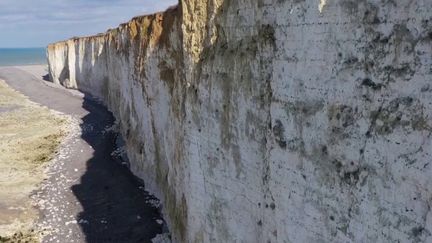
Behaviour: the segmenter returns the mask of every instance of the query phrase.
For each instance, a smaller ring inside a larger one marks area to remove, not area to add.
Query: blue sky
[[[50,43],[60,40],[67,39],[74,36],[90,35],[106,31],[109,28],[115,27],[137,15],[142,15],[164,10],[168,7],[176,4],[179,0],[0,0],[0,48],[21,47],[44,47]]]

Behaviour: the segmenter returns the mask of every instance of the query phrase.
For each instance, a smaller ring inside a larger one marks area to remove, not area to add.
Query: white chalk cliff
[[[83,90],[101,99],[120,122],[121,132],[125,139],[133,173],[144,180],[147,188],[162,200],[164,213],[174,240],[182,242],[432,242],[432,1],[323,0],[182,0],[179,6],[157,14],[135,18],[129,22],[98,36],[78,38],[52,44],[47,49],[52,80],[67,87]]]

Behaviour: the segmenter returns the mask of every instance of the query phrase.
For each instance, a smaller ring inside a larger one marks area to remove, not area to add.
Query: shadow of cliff
[[[103,106],[94,101],[90,96],[86,95],[83,102],[83,108],[89,112],[82,120],[82,137],[94,150],[93,157],[87,161],[87,169],[81,178],[80,184],[72,186],[72,191],[83,207],[83,211],[77,215],[77,220],[84,233],[87,242],[149,242],[157,234],[162,233],[162,226],[155,221],[158,219],[162,220],[158,208],[154,207],[150,202],[156,199],[144,191],[141,182],[130,172],[128,168],[117,161],[111,155],[115,148],[116,139],[118,135],[112,131],[106,129],[114,124],[114,119],[111,113]]]
[[[43,75],[42,78],[41,76],[42,80],[50,82],[52,82],[52,81],[49,74],[45,74],[47,75]]]

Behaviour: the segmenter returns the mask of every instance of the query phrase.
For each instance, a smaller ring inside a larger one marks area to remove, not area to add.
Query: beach
[[[0,236],[12,237],[3,242],[14,242],[18,239],[31,242],[118,242],[122,240],[131,241],[149,241],[157,234],[162,232],[163,221],[157,206],[157,200],[146,192],[141,182],[137,180],[113,153],[117,149],[116,144],[117,135],[113,116],[106,108],[85,94],[44,81],[47,69],[46,65],[0,67],[0,95],[0,137],[3,141],[0,147],[3,153],[0,162],[0,168],[10,168],[8,176],[1,175],[0,188],[7,188],[0,197]],[[11,159],[23,161],[22,163],[10,163]]]
[[[67,127],[69,118],[65,115],[55,112],[30,101],[28,98],[9,87],[4,80],[0,80],[0,193],[0,236],[17,240],[17,238],[28,241],[33,241],[36,236],[34,224],[38,217],[38,212],[34,208],[30,199],[30,195],[47,176],[45,170],[47,163],[53,159],[63,138],[68,131]]]

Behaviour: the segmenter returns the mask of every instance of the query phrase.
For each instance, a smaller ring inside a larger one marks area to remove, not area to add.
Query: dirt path
[[[149,242],[157,234],[162,232],[163,222],[157,208],[153,206],[155,199],[147,194],[140,184],[126,168],[112,158],[116,134],[108,130],[113,124],[114,120],[111,114],[102,106],[83,95],[75,95],[66,90],[45,85],[42,79],[22,69],[10,67],[2,67],[0,71],[0,78],[6,81],[13,88],[27,96],[33,101],[58,111],[71,115],[80,121],[80,128],[78,133],[74,134],[63,148],[57,160],[49,171],[50,177],[42,186],[41,190],[35,193],[34,197],[39,203],[42,216],[40,223],[41,227],[52,229],[51,233],[44,238],[44,242]]]

